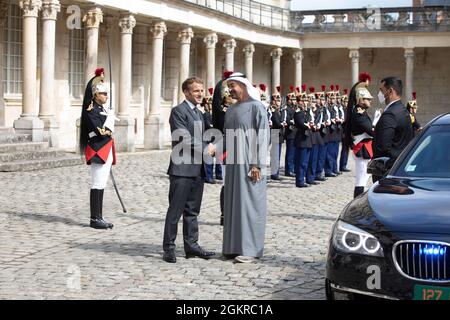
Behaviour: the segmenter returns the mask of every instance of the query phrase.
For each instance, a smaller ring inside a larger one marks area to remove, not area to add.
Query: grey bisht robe
[[[224,125],[225,133],[224,143],[227,154],[225,161],[226,173],[225,177],[224,204],[223,254],[233,254],[256,257],[262,257],[263,253],[267,210],[267,200],[266,191],[267,187],[266,172],[266,162],[268,146],[268,141],[270,133],[266,109],[261,102],[250,99],[244,102],[236,104],[226,112]],[[248,175],[252,166],[258,166],[261,170],[261,180],[254,184]],[[233,138],[233,131],[236,137]]]

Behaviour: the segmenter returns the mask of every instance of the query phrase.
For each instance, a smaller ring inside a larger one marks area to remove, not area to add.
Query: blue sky
[[[291,9],[295,10],[334,9],[354,8],[373,7],[395,7],[412,6],[412,0],[347,0],[343,1],[331,0],[316,0],[312,1],[304,0],[291,0]]]

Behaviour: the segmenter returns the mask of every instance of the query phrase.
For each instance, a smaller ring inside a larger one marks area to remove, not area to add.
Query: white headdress
[[[247,91],[249,95],[252,99],[257,101],[261,101],[260,93],[258,89],[253,86],[245,76],[244,74],[238,72],[234,72],[226,81],[236,81],[241,83],[245,85],[247,89]]]

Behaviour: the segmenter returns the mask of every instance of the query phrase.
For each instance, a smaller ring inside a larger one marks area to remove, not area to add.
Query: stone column
[[[43,136],[44,122],[37,117],[36,102],[37,80],[36,82],[37,56],[37,21],[38,13],[42,5],[42,0],[21,0],[20,6],[24,13],[23,18],[23,81],[22,102],[23,106],[20,118],[14,121],[14,126],[16,133],[20,133],[31,134],[32,140],[36,142],[43,141]]]
[[[253,44],[247,44],[244,48],[243,50],[245,58],[245,73],[250,83],[253,83],[253,55],[255,51],[255,48]]]
[[[0,61],[0,129],[3,129],[5,126],[6,117],[5,110],[6,104],[5,106],[3,95],[4,97],[3,91],[4,93],[3,81],[4,77],[3,76],[3,58]],[[4,30],[7,20],[7,15],[9,7],[7,1],[2,1],[0,4],[0,30]],[[0,32],[0,57],[3,57],[4,51],[4,36],[5,32]],[[0,130],[0,134],[3,130]]]
[[[349,57],[351,60],[351,66],[352,82],[352,86],[358,82],[359,78],[359,50],[357,49],[350,49],[349,53]]]
[[[40,104],[39,117],[44,123],[44,135],[49,141],[51,147],[58,147],[58,133],[57,135],[58,126],[55,115],[54,103],[55,103],[54,81],[55,57],[55,38],[57,14],[60,10],[60,4],[58,0],[44,0],[42,6],[42,17],[43,21],[42,36],[42,41],[40,94]]]
[[[295,87],[301,87],[302,83],[302,69],[303,53],[302,49],[300,49],[293,54],[293,57],[295,61]]]
[[[234,71],[234,50],[236,46],[236,41],[233,39],[229,39],[224,42],[223,46],[225,49],[225,69],[230,71]]]
[[[216,45],[218,41],[218,38],[216,33],[209,33],[204,39],[204,43],[206,44],[207,54],[207,63],[206,61],[207,66],[206,89],[210,88],[214,88],[216,83],[215,74],[215,58],[216,60],[215,51]]]
[[[281,68],[280,67],[281,57],[283,53],[281,48],[276,48],[271,51],[272,63],[272,93],[276,91],[276,87],[280,85],[280,72]]]
[[[182,89],[182,84],[189,76],[190,52],[190,48],[191,40],[194,35],[192,28],[188,27],[181,31],[178,35],[178,41],[180,41],[180,55],[179,88],[178,101],[180,102],[185,99]]]
[[[405,48],[404,56],[405,58],[406,66],[405,87],[404,95],[405,101],[413,100],[412,99],[412,93],[414,89],[414,63],[415,55],[414,48]]]
[[[160,149],[163,147],[164,129],[164,123],[162,122],[160,110],[161,98],[162,71],[163,63],[163,51],[164,37],[167,32],[167,28],[164,22],[159,22],[152,26],[150,29],[153,36],[152,48],[153,52],[152,57],[152,64],[151,87],[149,112],[144,123],[144,147],[147,149]]]
[[[117,116],[119,120],[115,122],[115,142],[116,150],[118,151],[135,152],[135,144],[134,121],[130,115],[129,111],[131,92],[132,66],[132,38],[133,30],[136,25],[136,21],[133,15],[129,14],[121,15],[119,22],[119,26],[121,31],[121,58],[119,84],[119,104]]]
[[[83,21],[87,30],[86,33],[86,47],[85,70],[85,84],[94,76],[94,72],[97,67],[98,50],[99,28],[100,25],[103,21],[103,14],[101,8],[92,8],[83,16]]]

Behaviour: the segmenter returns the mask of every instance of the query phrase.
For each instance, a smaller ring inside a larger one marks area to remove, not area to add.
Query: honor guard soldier
[[[281,180],[279,176],[280,160],[281,156],[281,152],[283,140],[283,128],[284,130],[283,122],[281,114],[281,105],[282,101],[281,96],[281,86],[277,86],[276,90],[272,96],[270,127],[271,134],[270,139],[271,147],[270,151],[271,165],[271,180]]]
[[[367,113],[367,109],[370,108],[371,102],[373,98],[363,83],[356,88],[356,96],[357,104],[352,108],[351,125],[352,150],[355,162],[355,184],[354,195],[355,199],[359,195],[363,193],[370,176],[367,172],[367,167],[368,163],[373,156],[372,143],[374,132],[372,121]]]
[[[224,89],[228,87],[223,82],[230,77],[233,71],[224,71],[222,75],[222,79],[217,83],[214,89],[212,104],[212,120],[213,128],[220,130],[224,135],[224,128],[225,114],[228,108],[229,104],[224,102],[229,98],[224,95]],[[224,209],[224,188],[223,184],[220,193],[220,210],[221,208],[220,225],[224,226],[223,225],[224,221],[223,215]],[[225,180],[225,176],[224,167],[221,166],[222,172],[221,176],[223,181]],[[218,172],[216,169],[216,173]]]
[[[209,129],[213,128],[212,117],[212,104],[214,88],[208,88],[209,95],[205,96],[201,105],[199,109],[201,111],[205,125],[205,132]],[[216,182],[214,179],[214,168],[215,170],[215,175],[217,180],[222,180],[222,175],[221,164],[207,163],[205,164],[206,174],[205,183],[211,184],[215,184]]]
[[[307,101],[315,99],[315,90],[314,86],[309,88],[310,93],[307,97],[306,91],[301,100],[299,107],[294,116],[295,125],[297,129],[295,141],[296,145],[295,164],[296,183],[296,187],[302,188],[310,186],[305,181],[307,175],[310,153],[312,146],[311,130],[313,125],[311,122],[311,118],[309,113],[307,110]]]
[[[310,185],[315,185],[319,184],[315,181],[318,162],[318,153],[320,144],[323,144],[323,140],[320,134],[318,126],[317,107],[317,102],[325,93],[326,86],[322,85],[322,91],[318,92],[315,92],[315,96],[310,98],[308,111],[310,119],[311,127],[310,133],[311,137],[312,145],[310,153],[307,174],[306,179],[306,183]]]
[[[336,133],[337,129],[336,124],[336,108],[335,89],[334,85],[330,85],[330,91],[326,92],[327,100],[327,104],[326,108],[327,112],[327,119],[328,133],[327,142],[328,140],[326,155],[325,166],[324,164],[325,177],[336,177],[337,175],[335,167],[335,163],[336,143]]]
[[[347,168],[349,151],[349,146],[346,142],[347,140],[345,134],[346,136],[346,131],[345,129],[347,125],[348,119],[348,113],[347,109],[348,101],[348,89],[344,89],[344,93],[340,98],[340,111],[342,115],[343,119],[342,129],[342,136],[341,151],[339,163],[339,171],[342,172],[349,172],[351,171]]]
[[[300,90],[300,88],[295,88],[294,86],[290,86],[291,92],[287,94],[287,101],[286,105],[287,107],[283,110],[282,115],[284,130],[284,138],[286,142],[285,165],[285,176],[290,177],[295,177],[295,141],[296,129],[294,121],[294,115],[297,108],[297,94]]]
[[[407,103],[406,107],[410,115],[412,125],[415,136],[422,128],[417,119],[416,115],[418,106],[417,103],[416,96],[417,98],[416,92],[414,92],[412,93],[413,97],[413,100],[407,102]]]
[[[113,135],[115,117],[112,108],[108,112],[104,107],[108,99],[108,90],[103,82],[104,76],[104,69],[100,68],[95,71],[95,76],[88,83],[85,90],[81,115],[79,144],[80,146],[80,153],[85,155],[86,163],[91,166],[91,173],[90,206],[90,227],[97,229],[106,229],[113,228],[113,224],[103,220],[103,211],[102,213],[104,191],[112,165],[116,164],[116,156],[115,152]]]
[[[318,157],[315,178],[316,181],[326,181],[324,173],[324,168],[326,159],[327,151],[329,140],[329,127],[331,124],[330,118],[330,114],[326,106],[326,93],[319,96],[317,107],[317,116],[318,118],[316,124],[321,137],[321,142],[318,146]]]

